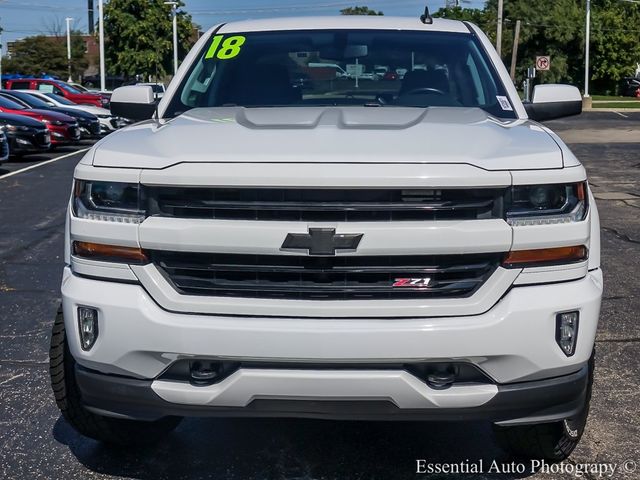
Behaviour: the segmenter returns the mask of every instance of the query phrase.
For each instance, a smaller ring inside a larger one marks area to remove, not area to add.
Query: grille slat
[[[233,255],[152,251],[150,255],[155,265],[181,294],[252,298],[315,299],[393,299],[466,297],[472,295],[489,277],[497,267],[502,255],[495,254],[443,256],[406,256],[368,257],[348,256],[324,257],[265,255]],[[429,285],[423,286],[394,288],[393,284],[400,278],[430,278]]]
[[[235,202],[213,201],[194,204],[166,201],[162,204],[164,209],[183,209],[244,210],[248,209],[259,210],[297,210],[320,211],[332,210],[339,211],[420,211],[436,211],[478,209],[490,207],[494,201],[488,201],[460,203],[449,202],[425,204],[399,203],[339,203],[319,202],[315,203],[287,202]]]
[[[273,265],[237,265],[221,264],[216,264],[201,265],[191,264],[181,264],[178,269],[186,271],[192,270],[201,272],[208,271],[244,272],[279,273],[312,273],[317,274],[326,272],[325,270],[311,268]],[[398,271],[414,274],[428,274],[457,273],[475,270],[483,270],[490,267],[490,263],[478,263],[480,264],[463,265],[447,267],[419,267],[408,265],[399,265],[394,268]],[[336,266],[331,269],[335,272],[362,273],[388,273],[390,269],[380,266],[362,266],[352,267]],[[174,268],[169,264],[161,263],[161,268]]]
[[[182,218],[276,221],[370,221],[453,220],[502,218],[502,200],[504,189],[485,188],[481,189],[352,189],[247,188],[162,187],[146,185],[145,190],[150,215]]]

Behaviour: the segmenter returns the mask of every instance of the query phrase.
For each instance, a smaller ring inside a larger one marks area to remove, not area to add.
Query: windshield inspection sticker
[[[513,109],[507,97],[503,96],[498,96],[496,97],[502,109],[502,110],[509,111],[513,111]]]
[[[219,60],[226,60],[234,58],[241,53],[241,48],[246,41],[246,37],[238,35],[225,38],[224,35],[218,35],[213,37],[211,45],[205,56],[205,59],[210,59],[215,58]]]

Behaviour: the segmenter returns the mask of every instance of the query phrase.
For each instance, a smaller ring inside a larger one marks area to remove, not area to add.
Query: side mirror
[[[547,84],[543,85],[538,85],[534,87],[532,99],[531,103],[523,103],[530,119],[537,121],[544,121],[576,115],[582,114],[582,97],[580,92],[576,87],[568,85],[552,84]]]
[[[135,85],[122,87],[115,89],[112,95],[110,103],[110,108],[113,115],[138,121],[152,118],[156,109],[156,103],[153,90],[151,86],[139,86]]]

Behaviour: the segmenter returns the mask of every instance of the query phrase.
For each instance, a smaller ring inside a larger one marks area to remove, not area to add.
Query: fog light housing
[[[88,351],[92,348],[96,341],[99,333],[98,324],[98,314],[97,309],[85,307],[78,307],[78,322],[80,337],[81,350]]]
[[[557,343],[563,352],[567,357],[573,356],[576,348],[579,322],[579,311],[573,311],[571,312],[559,313],[556,317],[556,339]]]

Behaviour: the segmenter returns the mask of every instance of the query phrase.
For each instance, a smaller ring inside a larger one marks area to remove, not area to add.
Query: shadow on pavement
[[[202,478],[247,480],[256,479],[360,479],[455,478],[520,479],[531,475],[530,465],[526,464],[526,472],[522,474],[478,475],[473,474],[433,476],[416,474],[416,459],[423,459],[432,464],[478,464],[482,460],[484,472],[488,472],[492,461],[507,464],[512,463],[493,443],[489,424],[480,423],[352,422],[282,419],[187,419],[167,438],[155,446],[123,449],[108,447],[79,435],[60,417],[54,426],[53,435],[58,442],[67,445],[73,455],[86,467],[94,472],[127,478],[154,479]]]

